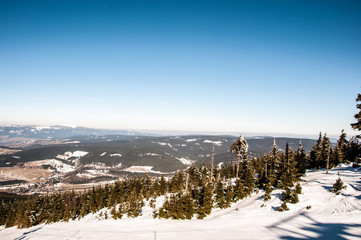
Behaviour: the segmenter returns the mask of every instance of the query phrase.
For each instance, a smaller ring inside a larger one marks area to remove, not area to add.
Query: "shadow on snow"
[[[299,215],[288,218],[268,227],[272,232],[272,230],[277,231],[281,230],[285,233],[279,236],[279,239],[293,240],[304,239],[348,239],[353,237],[357,238],[361,236],[357,235],[348,232],[352,229],[360,228],[361,224],[354,224],[332,223],[325,223],[319,222],[308,216],[306,212],[299,214]],[[307,223],[303,223],[304,226],[302,226],[297,230],[290,230],[287,225],[287,223],[298,217],[303,217],[311,221]]]

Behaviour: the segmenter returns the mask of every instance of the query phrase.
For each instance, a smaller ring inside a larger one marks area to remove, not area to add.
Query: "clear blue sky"
[[[36,1],[0,0],[0,124],[32,124],[43,125],[70,124],[91,127],[123,129],[141,129],[219,132],[245,132],[309,134],[317,136],[319,131],[326,132],[330,135],[338,135],[343,128],[350,135],[356,134],[349,126],[354,120],[353,115],[357,112],[355,98],[361,91],[361,1],[320,1],[316,0],[288,1],[170,1]]]

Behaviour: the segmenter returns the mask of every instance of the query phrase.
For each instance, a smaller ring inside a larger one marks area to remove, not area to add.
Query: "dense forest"
[[[270,152],[260,157],[249,159],[248,154],[248,144],[242,136],[230,146],[230,151],[234,153],[236,160],[217,167],[213,167],[213,153],[211,167],[204,164],[198,166],[194,165],[185,170],[180,169],[172,178],[143,176],[119,180],[112,184],[94,187],[90,190],[79,192],[58,192],[45,195],[37,195],[24,198],[18,197],[3,197],[0,204],[0,225],[7,227],[17,226],[21,228],[34,226],[38,224],[79,219],[91,213],[97,213],[104,219],[110,218],[119,219],[125,215],[129,217],[136,217],[142,214],[142,209],[147,202],[154,209],[153,218],[180,219],[190,219],[194,217],[202,219],[211,213],[214,208],[229,208],[231,204],[249,196],[254,192],[264,190],[263,201],[267,201],[271,198],[270,194],[276,187],[283,190],[281,197],[283,202],[278,211],[288,211],[288,204],[298,203],[298,196],[302,191],[299,181],[308,168],[317,171],[322,168],[325,172],[341,163],[352,163],[356,167],[360,166],[361,146],[357,137],[349,140],[343,130],[336,144],[332,144],[326,134],[320,134],[317,142],[308,153],[304,150],[301,141],[296,152],[286,144],[284,150],[280,150],[275,141]],[[357,131],[361,129],[360,113],[354,116],[358,122],[352,125]],[[161,196],[165,199],[163,205],[158,209],[155,204],[156,199]],[[340,179],[334,185],[335,192],[343,186]],[[361,95],[359,94],[357,101],[361,101]],[[356,106],[361,110],[361,103]],[[102,209],[109,209],[103,213]]]

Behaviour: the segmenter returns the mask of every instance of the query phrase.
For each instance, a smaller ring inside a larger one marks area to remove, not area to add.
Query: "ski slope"
[[[347,165],[343,165],[330,171],[327,175],[323,169],[317,172],[308,172],[301,183],[303,190],[299,197],[299,204],[288,204],[290,210],[285,212],[278,212],[277,208],[281,205],[280,190],[273,191],[271,200],[264,202],[262,196],[263,192],[256,193],[250,197],[234,204],[229,209],[215,209],[206,219],[177,220],[153,219],[152,214],[153,209],[148,206],[143,208],[143,216],[136,218],[125,218],[118,220],[109,219],[100,221],[96,215],[89,215],[80,220],[45,225],[41,225],[26,229],[8,228],[9,229],[0,228],[0,239],[37,239],[41,240],[62,239],[128,239],[135,240],[139,239],[160,240],[179,239],[189,240],[208,239],[308,239],[312,238],[323,239],[361,239],[361,171]],[[336,180],[338,171],[347,188],[337,195],[329,191]],[[158,199],[158,205],[162,200]]]

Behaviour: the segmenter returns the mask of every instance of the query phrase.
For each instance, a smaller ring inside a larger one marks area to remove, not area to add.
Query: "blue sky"
[[[330,135],[338,135],[343,128],[350,135],[355,135],[350,126],[356,111],[355,98],[361,91],[361,1],[162,1],[34,1],[0,0],[0,124],[32,124],[43,125],[68,124],[104,128],[219,132],[288,133],[317,136],[319,131],[326,132]]]

